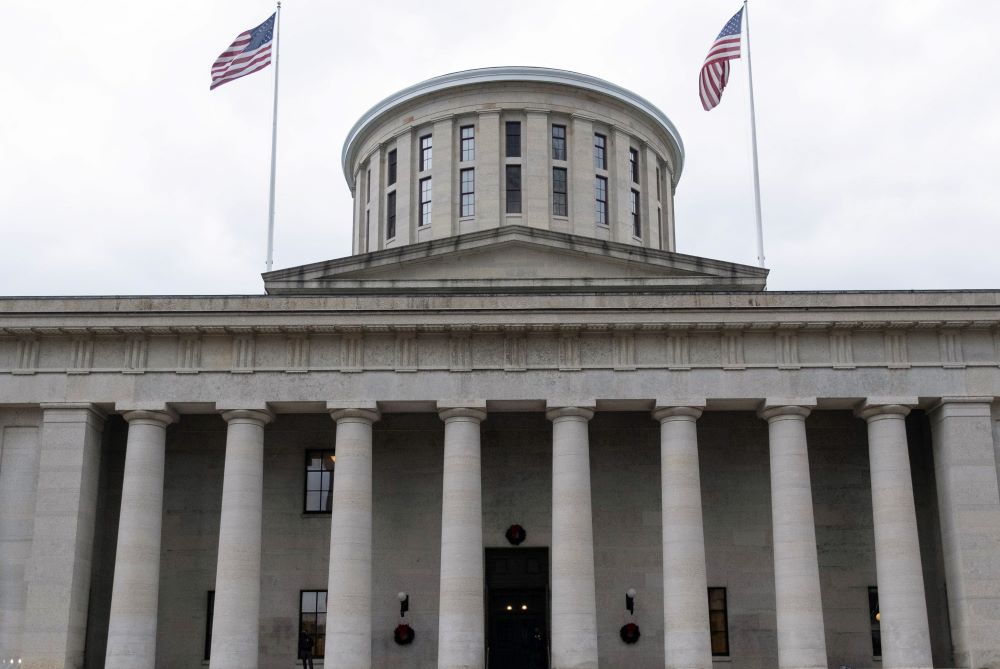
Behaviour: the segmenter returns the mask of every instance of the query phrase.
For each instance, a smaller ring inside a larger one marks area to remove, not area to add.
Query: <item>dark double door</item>
[[[548,550],[544,548],[486,549],[488,660],[488,669],[549,669],[548,601]]]

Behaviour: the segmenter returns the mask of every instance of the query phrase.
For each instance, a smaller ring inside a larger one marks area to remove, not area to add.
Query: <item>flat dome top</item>
[[[599,78],[566,70],[521,66],[506,66],[467,70],[448,74],[429,79],[396,92],[373,106],[352,127],[345,141],[342,151],[342,165],[347,182],[351,182],[349,158],[355,143],[368,126],[385,113],[398,105],[430,93],[471,84],[511,81],[526,81],[558,84],[595,91],[617,99],[639,109],[655,120],[673,142],[677,153],[677,174],[675,178],[679,178],[683,168],[684,158],[684,146],[676,127],[662,111],[646,99],[626,89]]]

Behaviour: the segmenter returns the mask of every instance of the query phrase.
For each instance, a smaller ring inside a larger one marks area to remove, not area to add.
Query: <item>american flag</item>
[[[234,41],[217,59],[211,67],[211,89],[262,69],[271,63],[271,45],[274,32],[275,14],[272,15],[258,26],[239,35]]]
[[[730,60],[740,58],[741,32],[743,9],[741,8],[726,24],[715,40],[706,57],[702,66],[699,79],[699,91],[703,108],[707,111],[712,109],[720,103],[723,90],[727,84],[730,72]]]

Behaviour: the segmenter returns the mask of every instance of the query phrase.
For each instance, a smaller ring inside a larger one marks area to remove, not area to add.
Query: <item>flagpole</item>
[[[278,113],[278,85],[280,41],[280,16],[281,4],[280,0],[278,0],[275,21],[275,27],[274,92],[272,126],[271,161],[268,228],[267,245],[266,271],[271,272],[273,263],[273,246],[275,203],[276,164],[277,121]]]
[[[748,0],[744,0],[744,22],[746,34],[747,52],[747,67],[749,87],[749,98],[752,152],[753,172],[757,242],[757,252],[758,266],[764,268],[765,262],[760,195],[757,141],[753,87],[751,52],[750,43],[750,28],[748,10]]]

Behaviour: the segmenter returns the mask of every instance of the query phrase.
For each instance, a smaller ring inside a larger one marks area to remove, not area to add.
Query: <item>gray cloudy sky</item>
[[[274,10],[267,0],[153,1],[6,0],[4,58],[0,68],[0,216],[3,228],[0,294],[74,294],[261,293],[265,252],[272,68],[209,92],[209,65],[238,33],[259,23]],[[751,0],[751,13],[766,251],[774,290],[1000,288],[1000,97],[995,30],[1000,23],[1000,4],[991,0]],[[737,64],[720,108],[704,113],[695,87],[700,63],[716,33],[739,7],[738,0],[508,0],[503,3],[285,0],[282,17],[276,269],[346,255],[350,252],[350,195],[340,168],[341,143],[354,121],[375,102],[409,84],[447,72],[494,65],[536,65],[580,71],[623,85],[654,102],[675,122],[686,144],[687,161],[677,194],[677,239],[680,252],[751,264],[755,262],[745,61]]]

